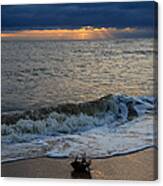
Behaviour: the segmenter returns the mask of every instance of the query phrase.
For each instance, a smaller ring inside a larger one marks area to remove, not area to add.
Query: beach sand
[[[150,148],[145,150],[129,154],[129,155],[118,156],[109,158],[99,159],[93,159],[91,166],[91,171],[89,175],[81,175],[74,173],[70,164],[72,160],[68,159],[43,158],[38,158],[25,160],[21,160],[13,162],[7,163],[3,163],[1,167],[1,171],[2,177],[17,177],[52,178],[70,178],[68,179],[77,178],[89,178],[96,179],[119,180],[153,180],[157,179],[157,150],[153,148]]]

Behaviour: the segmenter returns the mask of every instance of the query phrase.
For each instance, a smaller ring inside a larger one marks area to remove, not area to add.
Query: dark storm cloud
[[[148,2],[133,2],[109,3],[93,3],[71,4],[64,4],[42,5],[10,5],[2,6],[2,31],[9,30],[29,29],[62,28],[77,28],[85,26],[100,27],[110,27],[123,28],[128,27],[145,28],[152,29],[154,25],[154,9],[156,5],[152,0]]]

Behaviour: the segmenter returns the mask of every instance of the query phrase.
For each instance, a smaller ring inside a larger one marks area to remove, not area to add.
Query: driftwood
[[[72,175],[73,178],[91,178],[90,167],[91,164],[91,160],[86,161],[88,160],[86,160],[86,156],[85,154],[81,157],[83,158],[79,158],[77,155],[75,159],[71,164],[71,166],[72,166],[74,170],[73,170],[71,175]]]

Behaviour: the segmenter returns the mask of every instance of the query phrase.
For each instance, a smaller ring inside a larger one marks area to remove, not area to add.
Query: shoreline
[[[157,145],[149,145],[151,146],[146,146],[139,149],[140,148],[126,152],[118,153],[112,155],[97,157],[91,157],[93,158],[88,157],[88,159],[94,160],[103,159],[108,159],[116,157],[120,157],[125,156],[136,153],[152,148],[156,150],[158,150],[158,149]],[[16,159],[7,160],[5,161],[1,160],[1,164],[6,164],[15,162],[28,160],[32,160],[40,158],[58,159],[60,160],[65,159],[72,159],[67,156],[59,157],[42,156],[39,156],[37,157],[24,158]]]
[[[75,179],[73,178],[80,179],[97,179],[120,180],[145,180],[143,181],[153,180],[157,179],[157,147],[148,147],[148,148],[134,152],[128,154],[102,158],[94,159],[90,160],[92,161],[90,175],[81,175],[74,173],[72,168],[70,164],[72,161],[72,159],[64,158],[56,158],[42,157],[23,160],[19,160],[10,162],[6,162],[1,164],[1,177],[11,177],[44,178],[58,178]]]

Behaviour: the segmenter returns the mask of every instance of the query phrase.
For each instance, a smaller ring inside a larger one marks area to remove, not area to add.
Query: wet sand
[[[86,178],[98,179],[119,180],[153,180],[157,179],[157,169],[156,165],[157,159],[157,150],[153,148],[150,148],[145,150],[134,153],[127,155],[101,159],[96,159],[92,160],[91,169],[90,174],[84,174],[82,175],[74,172],[70,164],[72,160],[68,159],[43,158],[30,159],[26,160],[21,160],[13,162],[7,163],[3,163],[1,167],[1,177],[16,177],[49,178],[70,178],[68,179],[77,178],[81,178],[79,179]]]

